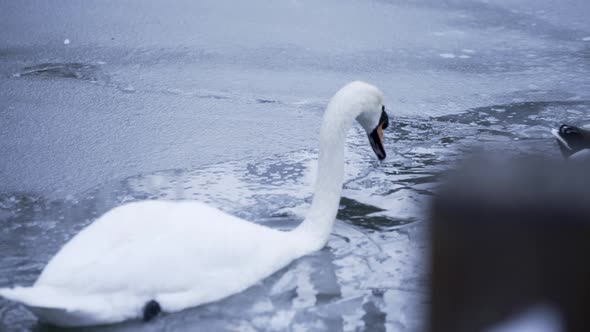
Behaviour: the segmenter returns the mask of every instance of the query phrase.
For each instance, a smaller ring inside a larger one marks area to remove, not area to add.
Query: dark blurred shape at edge
[[[432,225],[431,266],[431,302],[428,331],[474,332],[484,330],[524,312],[532,306],[548,304],[557,310],[562,318],[564,331],[590,331],[590,163],[576,163],[539,157],[507,158],[496,156],[478,157],[471,159],[450,172],[432,203],[430,218]]]

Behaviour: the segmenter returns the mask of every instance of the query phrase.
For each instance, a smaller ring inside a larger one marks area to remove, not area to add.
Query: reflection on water
[[[278,330],[371,330],[416,331],[423,325],[426,300],[425,260],[426,239],[423,207],[435,191],[441,173],[465,151],[475,148],[520,153],[538,152],[559,155],[548,130],[563,122],[581,124],[590,102],[540,102],[490,106],[470,110],[464,113],[433,118],[395,118],[385,138],[390,157],[382,163],[373,159],[364,134],[357,127],[348,141],[345,184],[337,223],[326,248],[294,262],[286,268],[244,292],[218,302],[162,317],[146,324],[135,322],[85,330],[110,331]],[[32,284],[49,259],[71,237],[101,214],[125,202],[147,199],[195,199],[207,202],[237,216],[280,229],[291,229],[301,221],[310,203],[315,171],[316,151],[298,151],[262,160],[244,160],[222,163],[195,170],[172,170],[140,175],[101,186],[82,194],[57,201],[47,201],[43,197],[24,193],[0,194],[0,286]],[[60,329],[37,325],[32,315],[16,304],[0,300],[0,330],[18,330],[55,331]]]

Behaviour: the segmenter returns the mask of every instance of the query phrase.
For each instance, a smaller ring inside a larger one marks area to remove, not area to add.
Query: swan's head
[[[378,114],[378,119],[374,127],[370,126],[365,126],[358,117],[357,119],[361,124],[367,133],[372,148],[379,160],[382,160],[386,158],[386,154],[383,143],[383,130],[387,128],[389,124],[388,116],[385,110],[385,106],[381,105],[380,111]],[[372,118],[370,123],[375,123],[376,116],[374,114]]]
[[[388,115],[383,104],[383,93],[376,87],[366,83],[356,81],[346,86],[351,88],[357,97],[360,114],[355,118],[365,130],[368,136],[372,148],[379,160],[386,159],[386,152],[383,143],[383,130],[387,128],[389,124]]]

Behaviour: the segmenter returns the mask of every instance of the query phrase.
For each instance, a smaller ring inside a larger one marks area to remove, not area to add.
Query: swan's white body
[[[157,301],[164,310],[170,312],[181,310],[192,306],[217,300],[232,294],[239,292],[284,266],[297,257],[307,253],[305,242],[298,243],[290,233],[275,230],[242,220],[199,202],[144,201],[128,204],[111,210],[68,242],[46,267],[33,287],[1,290],[4,297],[22,302],[42,320],[63,326],[96,325],[141,317],[144,304],[151,300]]]
[[[242,291],[287,265],[295,259],[323,247],[329,237],[338,208],[342,186],[344,142],[347,131],[356,118],[366,129],[378,126],[379,114],[373,115],[374,109],[381,110],[382,94],[377,88],[362,82],[353,82],[342,88],[332,99],[326,110],[321,129],[318,174],[312,206],[305,220],[294,231],[284,232],[242,220],[203,203],[191,201],[146,201],[126,204],[109,211],[70,240],[50,261],[32,287],[0,288],[0,296],[24,304],[43,321],[60,326],[83,326],[113,323],[142,317],[145,303],[155,300],[164,312],[173,312],[217,300]]]

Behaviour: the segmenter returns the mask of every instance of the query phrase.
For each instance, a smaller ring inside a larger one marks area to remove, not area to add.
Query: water
[[[97,329],[101,331],[143,331],[211,329],[218,330],[299,330],[373,330],[416,331],[423,325],[426,303],[426,230],[424,207],[436,188],[439,173],[459,157],[461,152],[477,146],[486,151],[509,151],[513,153],[541,153],[558,156],[558,149],[548,130],[565,119],[574,123],[582,120],[590,102],[527,102],[470,109],[464,113],[428,118],[398,117],[384,139],[391,156],[384,162],[376,162],[372,156],[362,130],[355,126],[347,143],[346,183],[337,223],[326,248],[315,254],[299,259],[286,268],[248,290],[219,302],[163,317],[150,324],[132,323]],[[0,285],[32,283],[47,261],[65,242],[96,217],[121,203],[143,199],[196,199],[207,202],[243,218],[281,229],[291,229],[301,220],[310,201],[315,165],[315,150],[300,150],[263,159],[251,158],[217,164],[191,170],[168,170],[140,175],[103,185],[83,193],[56,200],[49,200],[41,196],[6,194],[0,199],[1,223],[0,240],[3,256],[1,260]],[[2,328],[48,330],[36,325],[32,316],[16,304],[3,302],[0,314]]]
[[[299,260],[246,291],[219,302],[159,318],[147,324],[133,322],[89,330],[106,331],[281,330],[419,331],[425,320],[427,231],[424,208],[435,190],[441,174],[467,150],[558,155],[558,149],[548,130],[562,123],[587,124],[590,105],[590,81],[588,4],[574,0],[558,6],[552,1],[519,1],[489,3],[472,1],[254,2],[239,4],[214,1],[164,3],[109,2],[76,4],[30,1],[0,2],[0,231],[0,287],[32,284],[46,263],[64,243],[105,211],[122,203],[142,199],[200,199],[245,219],[287,230],[300,223],[311,199],[320,116],[329,96],[347,81],[361,78],[383,89],[392,124],[384,136],[389,158],[381,163],[374,160],[366,136],[355,126],[347,143],[346,181],[337,223],[326,248]],[[59,331],[36,323],[32,315],[19,306],[0,299],[0,331]]]

